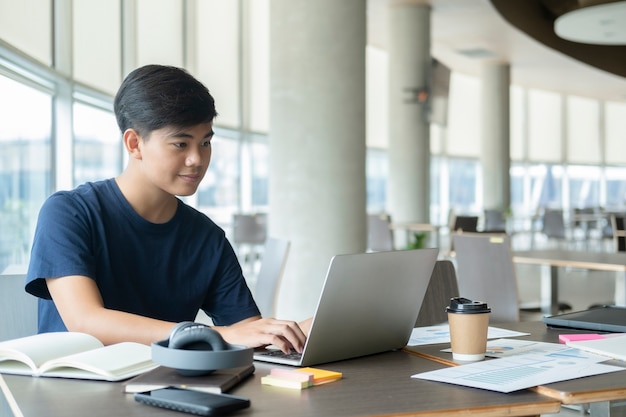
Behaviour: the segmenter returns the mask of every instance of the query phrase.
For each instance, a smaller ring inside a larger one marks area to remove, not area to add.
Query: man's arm
[[[68,330],[90,334],[102,341],[105,345],[127,341],[131,341],[147,344],[167,338],[175,323],[150,318],[134,314],[105,308],[99,289],[93,280],[84,276],[66,276],[68,277],[45,279],[48,289],[63,321]],[[229,326],[217,326],[213,328],[229,343],[253,347],[268,345],[275,345],[285,352],[293,350],[301,352],[307,337],[297,322],[254,316]],[[303,326],[307,332],[309,327]]]
[[[169,332],[175,323],[168,322],[138,315],[105,308],[100,292],[94,280],[84,276],[66,276],[68,277],[45,279],[48,289],[63,321],[68,330],[91,334],[107,345],[127,341],[132,341],[147,344],[167,338]]]

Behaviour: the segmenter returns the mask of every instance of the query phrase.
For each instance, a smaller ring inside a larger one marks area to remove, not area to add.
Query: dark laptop
[[[586,310],[566,313],[541,318],[543,322],[552,327],[556,327],[609,332],[615,332],[626,333],[626,307],[614,306],[602,306]]]

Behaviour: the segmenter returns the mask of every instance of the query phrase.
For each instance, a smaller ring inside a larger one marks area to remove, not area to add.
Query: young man
[[[301,327],[295,322],[261,317],[245,281],[235,254],[223,231],[206,216],[185,204],[176,197],[195,193],[208,168],[211,157],[212,123],[217,114],[213,99],[206,87],[181,68],[151,65],[136,69],[127,76],[115,97],[114,110],[130,160],[122,174],[115,178],[82,185],[74,190],[54,193],[44,204],[40,212],[35,234],[25,289],[39,298],[39,332],[62,331],[66,330],[90,333],[106,344],[127,341],[149,343],[166,338],[176,322],[193,321],[199,309],[203,309],[213,320],[216,330],[230,343],[254,347],[273,344],[285,351],[302,351],[306,337]]]

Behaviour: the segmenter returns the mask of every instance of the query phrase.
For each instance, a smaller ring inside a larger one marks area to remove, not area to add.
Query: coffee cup
[[[474,301],[461,297],[455,297],[450,300],[450,304],[446,309],[448,316],[452,352],[454,360],[467,362],[483,360],[485,356],[489,321],[489,314],[491,310],[485,302],[481,301]]]

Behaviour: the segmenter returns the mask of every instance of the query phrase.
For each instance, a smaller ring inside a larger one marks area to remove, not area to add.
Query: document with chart
[[[552,349],[538,349],[514,355],[456,366],[413,375],[414,378],[436,381],[496,391],[505,393],[555,382],[588,376],[626,370],[626,368],[600,363],[608,359],[603,356],[588,353],[561,345],[556,344]]]

